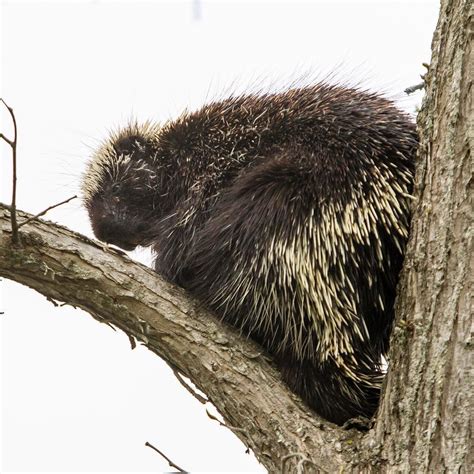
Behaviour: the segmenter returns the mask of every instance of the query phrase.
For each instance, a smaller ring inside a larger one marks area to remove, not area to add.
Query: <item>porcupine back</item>
[[[162,225],[155,240],[156,269],[192,292],[226,321],[260,343],[274,356],[287,384],[321,415],[339,424],[354,416],[372,416],[377,405],[382,375],[380,358],[386,353],[393,316],[393,303],[409,227],[414,158],[417,141],[415,128],[410,119],[385,98],[356,89],[321,84],[276,94],[243,96],[214,103],[167,124],[160,133],[162,155],[170,160],[167,165],[180,174],[179,185],[169,192],[176,193],[174,213]]]

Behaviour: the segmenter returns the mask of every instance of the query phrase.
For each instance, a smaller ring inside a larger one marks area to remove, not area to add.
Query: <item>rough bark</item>
[[[392,335],[392,349],[385,393],[379,412],[378,422],[370,442],[380,448],[380,462],[401,472],[466,472],[474,466],[471,449],[472,369],[470,287],[472,283],[472,202],[469,195],[472,190],[473,100],[474,59],[473,50],[473,10],[471,1],[451,0],[442,2],[440,16],[432,44],[433,56],[426,82],[427,91],[418,122],[421,139],[415,193],[417,201],[403,275],[398,289],[397,322]]]
[[[471,151],[473,139],[473,13],[471,0],[443,0],[433,43],[433,56],[427,79],[427,94],[419,120],[421,139],[415,191],[416,201],[412,231],[397,301],[397,318],[392,337],[389,372],[375,427],[364,435],[353,430],[346,431],[324,422],[306,408],[280,381],[277,373],[255,345],[240,338],[232,329],[225,327],[179,289],[166,283],[150,270],[52,223],[34,221],[21,228],[22,246],[12,246],[8,210],[0,206],[0,274],[31,287],[49,297],[83,308],[100,321],[114,325],[140,340],[171,365],[189,377],[217,407],[231,430],[251,449],[270,472],[280,472],[283,461],[287,471],[368,472],[467,472],[472,465],[470,403],[472,390],[470,346],[470,284],[472,280],[472,214],[469,196],[472,179]]]
[[[258,346],[244,339],[235,331],[221,323],[180,289],[166,282],[149,269],[82,236],[50,222],[33,221],[21,228],[21,246],[11,245],[10,212],[3,205],[0,209],[0,275],[31,287],[54,301],[58,300],[83,309],[99,321],[116,326],[140,341],[193,382],[219,410],[228,426],[256,455],[260,462],[272,472],[278,472],[286,456],[295,455],[288,458],[287,467],[294,466],[305,459],[305,467],[316,466],[323,471],[338,471],[347,464],[359,433],[340,429],[320,419],[303,405],[285,386]],[[32,216],[20,212],[19,223]]]

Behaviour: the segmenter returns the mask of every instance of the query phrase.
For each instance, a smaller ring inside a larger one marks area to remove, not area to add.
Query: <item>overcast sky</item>
[[[26,2],[2,1],[2,96],[15,110],[19,127],[18,164],[18,207],[35,213],[78,192],[79,177],[92,150],[108,131],[132,118],[163,121],[231,91],[242,91],[260,85],[273,90],[304,75],[314,78],[336,71],[336,76],[345,82],[360,83],[385,92],[398,101],[401,107],[413,113],[422,93],[407,98],[402,90],[420,82],[421,63],[430,61],[430,44],[438,14],[438,1],[306,2],[242,1],[238,2],[158,1],[139,2],[87,1]],[[126,336],[98,323],[80,310],[53,307],[43,296],[6,280],[0,282],[3,315],[1,319],[1,472],[53,472],[157,472],[170,469],[165,461],[143,444],[149,440],[180,465],[191,471],[249,471],[262,469],[233,434],[207,417],[205,409],[181,387],[165,364],[141,346],[132,351]],[[87,217],[78,200],[48,214],[50,219],[91,236]],[[1,202],[10,200],[10,157],[8,147],[0,143]],[[1,111],[1,132],[12,134],[7,113]],[[147,252],[133,252],[131,257],[149,261]]]

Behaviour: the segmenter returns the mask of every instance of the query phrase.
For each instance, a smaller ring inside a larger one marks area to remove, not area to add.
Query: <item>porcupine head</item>
[[[157,142],[158,126],[146,123],[142,125],[132,124],[111,135],[109,139],[101,145],[92,158],[83,179],[83,201],[88,212],[95,236],[102,241],[119,246],[125,250],[133,250],[137,245],[146,246],[154,236],[153,222],[157,222],[165,210],[166,201],[163,197],[163,180],[156,166],[157,156]]]

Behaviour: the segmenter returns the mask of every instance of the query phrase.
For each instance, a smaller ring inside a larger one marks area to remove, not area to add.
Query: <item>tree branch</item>
[[[31,287],[47,297],[82,308],[99,321],[116,326],[143,343],[150,349],[190,379],[201,391],[205,393],[223,416],[226,424],[256,455],[260,462],[271,472],[278,472],[284,459],[287,470],[296,468],[303,458],[307,466],[317,466],[321,471],[339,472],[357,457],[357,444],[361,434],[355,431],[345,431],[316,417],[280,380],[278,373],[264,357],[249,357],[248,354],[257,354],[262,351],[256,344],[242,339],[237,332],[220,322],[180,289],[166,282],[150,269],[132,261],[125,256],[103,250],[103,246],[65,228],[46,221],[31,220],[22,227],[22,247],[11,245],[8,206],[0,206],[0,275]],[[31,219],[31,215],[18,211],[23,220]],[[295,453],[299,456],[285,458]]]

